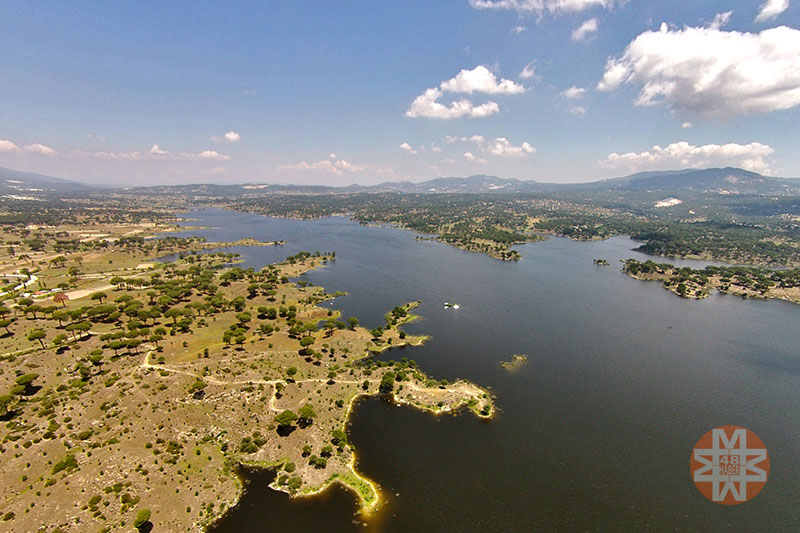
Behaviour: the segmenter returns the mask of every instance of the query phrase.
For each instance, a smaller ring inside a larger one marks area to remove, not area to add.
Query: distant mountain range
[[[32,173],[18,171],[0,167],[0,195],[7,197],[18,197],[22,198],[37,197],[48,197],[56,195],[72,194],[91,191],[93,187],[69,180]]]
[[[431,193],[527,193],[611,191],[625,192],[660,191],[671,193],[683,191],[704,192],[725,195],[758,195],[785,196],[800,195],[800,179],[770,177],[741,169],[728,167],[724,168],[696,169],[637,173],[629,176],[586,183],[559,184],[477,175],[466,177],[442,177],[418,183],[407,182],[388,182],[370,186],[354,185],[343,187],[259,184],[231,185],[209,184],[171,185],[114,189],[120,192],[147,194],[169,194],[230,197],[243,196],[251,197],[272,194],[334,194],[387,192],[424,194]],[[85,194],[93,191],[108,190],[58,178],[0,168],[0,195],[7,197],[26,197]]]

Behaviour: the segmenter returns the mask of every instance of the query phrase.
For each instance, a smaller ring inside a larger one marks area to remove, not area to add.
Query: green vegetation
[[[800,268],[779,270],[774,270],[756,267],[734,266],[708,266],[702,269],[694,269],[687,267],[676,267],[671,264],[650,261],[642,262],[632,259],[624,261],[623,272],[639,279],[661,281],[665,288],[683,297],[702,298],[708,296],[710,289],[714,288],[721,292],[734,294],[747,298],[778,298],[800,303]]]

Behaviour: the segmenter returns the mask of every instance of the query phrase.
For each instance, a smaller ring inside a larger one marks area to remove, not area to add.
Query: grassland
[[[2,237],[7,244],[0,257],[0,270],[9,280],[1,309],[5,325],[0,341],[0,480],[5,488],[0,501],[0,524],[5,531],[129,531],[139,511],[151,510],[149,522],[162,531],[200,531],[238,501],[242,489],[235,473],[239,464],[279,468],[273,487],[298,497],[318,492],[334,482],[352,488],[367,513],[379,507],[381,499],[375,484],[354,471],[355,450],[347,443],[346,424],[353,403],[359,396],[382,394],[397,401],[439,413],[453,412],[463,406],[486,418],[493,414],[492,401],[484,390],[468,382],[448,384],[430,379],[413,361],[377,361],[371,356],[394,347],[421,344],[426,338],[407,335],[400,326],[414,318],[415,302],[390,309],[383,327],[366,331],[356,321],[315,305],[331,297],[322,289],[293,278],[336,259],[334,253],[302,253],[259,271],[237,267],[235,254],[208,250],[219,245],[195,239],[151,238],[165,228],[138,224],[27,229],[33,234],[20,235],[20,228],[7,228]],[[174,263],[159,262],[154,259],[169,253],[182,253]],[[34,249],[24,243],[34,238],[45,242]]]

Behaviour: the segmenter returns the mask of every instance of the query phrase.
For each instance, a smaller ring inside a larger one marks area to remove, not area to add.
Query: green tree
[[[9,328],[9,326],[13,323],[13,319],[9,319],[3,318],[5,319],[0,320],[0,327],[4,328],[7,332],[9,335],[13,334]]]
[[[379,389],[381,393],[389,393],[393,391],[395,378],[395,373],[390,371],[384,374],[381,380],[380,384]]]
[[[305,427],[312,424],[316,414],[311,404],[307,403],[301,407],[298,412],[298,422],[301,427]]]
[[[285,427],[291,426],[298,418],[297,414],[290,410],[285,410],[274,417],[274,422],[280,426]]]
[[[151,511],[148,509],[142,509],[138,511],[136,516],[133,522],[133,527],[140,529],[149,522],[151,515]]]
[[[351,317],[347,319],[349,326],[350,330],[354,330],[359,324],[359,320],[355,317]]]
[[[27,339],[30,341],[39,341],[43,349],[45,347],[44,342],[46,335],[45,331],[41,329],[35,329],[28,335]]]

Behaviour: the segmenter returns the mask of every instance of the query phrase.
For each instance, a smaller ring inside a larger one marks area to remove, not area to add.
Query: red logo
[[[737,426],[722,426],[713,429],[702,436],[693,449],[691,460],[691,469],[694,483],[705,497],[714,502],[726,505],[737,505],[750,500],[760,492],[766,483],[770,467],[769,457],[765,445],[756,434],[745,428]]]

